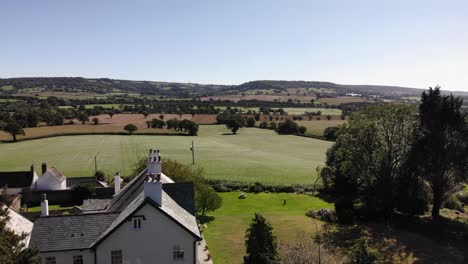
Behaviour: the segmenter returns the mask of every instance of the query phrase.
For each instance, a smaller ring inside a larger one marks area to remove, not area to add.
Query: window
[[[111,264],[122,264],[123,260],[122,254],[122,250],[112,250],[111,253]]]
[[[174,246],[173,249],[173,260],[183,260],[184,258],[184,251],[179,247],[181,246]]]
[[[136,229],[141,229],[141,220],[140,218],[136,218],[134,219],[133,220],[133,228]]]
[[[83,256],[81,255],[75,255],[77,256],[73,256],[73,264],[83,264]]]
[[[45,264],[56,264],[56,258],[54,257],[46,257],[45,260]]]

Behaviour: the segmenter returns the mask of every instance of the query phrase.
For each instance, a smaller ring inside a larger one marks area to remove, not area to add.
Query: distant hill
[[[86,92],[100,94],[123,93],[136,93],[144,95],[161,95],[171,97],[194,97],[220,95],[246,92],[254,90],[272,90],[278,92],[284,92],[290,89],[317,89],[317,92],[336,93],[336,94],[357,93],[365,95],[400,96],[420,96],[423,90],[415,88],[393,86],[371,85],[349,85],[337,84],[329,82],[305,81],[287,81],[263,80],[247,82],[240,85],[220,85],[187,83],[167,82],[145,81],[121,80],[104,78],[90,79],[79,77],[27,77],[23,78],[16,78],[0,79],[0,93],[13,94],[25,89],[39,89],[40,91],[63,92]],[[456,95],[468,96],[468,92],[451,92]]]

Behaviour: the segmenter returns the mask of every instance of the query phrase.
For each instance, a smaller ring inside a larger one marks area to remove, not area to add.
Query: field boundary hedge
[[[72,132],[66,133],[54,133],[47,135],[30,137],[26,138],[17,139],[17,141],[9,140],[0,140],[0,142],[7,143],[14,143],[24,141],[34,140],[48,138],[66,136],[92,135],[117,135],[130,136],[129,132]],[[130,134],[133,135],[140,136],[144,135],[161,136],[189,136],[188,134],[184,133],[156,133],[144,132],[142,133],[136,133]]]
[[[207,183],[217,192],[226,192],[239,191],[249,193],[269,192],[272,193],[307,193],[313,191],[313,185],[309,184],[266,184],[258,182],[252,183],[233,181],[221,180],[217,180],[207,179]],[[315,191],[320,191],[321,186],[317,186],[317,190]]]

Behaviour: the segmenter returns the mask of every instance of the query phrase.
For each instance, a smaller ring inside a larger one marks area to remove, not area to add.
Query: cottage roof
[[[95,178],[97,177],[76,177],[74,178],[69,178],[65,179],[67,180],[66,184],[67,188],[71,188],[75,187],[79,185],[85,184],[89,184],[96,188],[103,187],[107,187],[107,184],[104,182],[99,181]]]
[[[94,242],[108,227],[117,217],[118,213],[97,213],[95,214],[67,215],[61,216],[55,216],[41,217],[36,220],[33,228],[30,242],[30,246],[35,246],[42,252],[72,250],[90,248]]]
[[[66,177],[54,167],[50,167],[52,168],[48,168],[46,172],[47,173],[52,176],[56,178],[59,183],[60,181],[60,183],[66,180]]]
[[[33,171],[13,171],[11,172],[0,172],[0,187],[4,188],[2,187],[8,186],[8,188],[26,188],[31,187],[31,186],[33,182]]]

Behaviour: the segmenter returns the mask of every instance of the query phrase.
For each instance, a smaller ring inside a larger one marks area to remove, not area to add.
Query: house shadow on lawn
[[[332,245],[347,251],[353,246],[358,239],[362,238],[366,238],[370,246],[378,251],[384,263],[465,263],[468,256],[463,255],[468,253],[468,244],[466,240],[466,226],[462,227],[453,223],[434,223],[426,219],[417,218],[402,216],[394,216],[390,224],[366,222],[348,226],[332,224],[327,223],[323,227],[325,240]],[[454,232],[460,232],[454,237]]]

